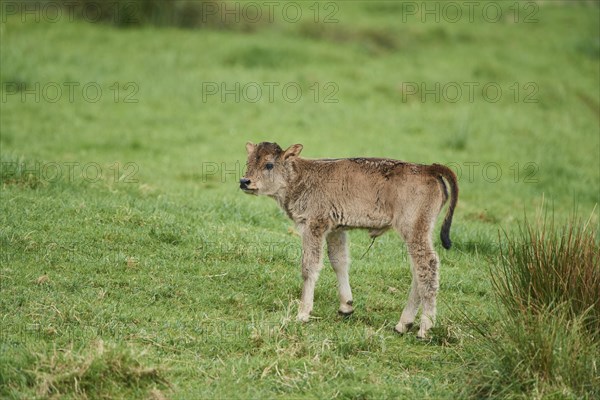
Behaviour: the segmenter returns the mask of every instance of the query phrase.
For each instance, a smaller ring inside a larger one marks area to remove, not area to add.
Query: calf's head
[[[262,195],[274,195],[286,188],[289,175],[289,162],[299,155],[303,147],[301,144],[296,144],[283,151],[277,143],[264,142],[257,144],[249,142],[245,146],[248,154],[246,174],[240,181],[240,189],[249,194]]]

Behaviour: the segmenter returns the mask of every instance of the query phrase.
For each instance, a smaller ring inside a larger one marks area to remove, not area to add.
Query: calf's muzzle
[[[249,189],[248,186],[250,184],[251,180],[246,178],[242,178],[241,180],[240,178],[240,189],[245,190]]]

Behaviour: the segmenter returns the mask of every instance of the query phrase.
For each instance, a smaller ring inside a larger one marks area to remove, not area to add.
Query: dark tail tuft
[[[442,246],[446,249],[450,249],[452,244],[449,234],[451,222],[451,217],[450,220],[446,219],[445,219],[441,229],[440,236],[442,242]]]
[[[442,242],[442,246],[446,249],[450,249],[452,244],[450,237],[450,231],[454,210],[456,206],[458,198],[458,185],[456,176],[452,170],[445,166],[437,164],[432,165],[433,172],[447,180],[450,186],[450,203],[441,228],[440,237]]]

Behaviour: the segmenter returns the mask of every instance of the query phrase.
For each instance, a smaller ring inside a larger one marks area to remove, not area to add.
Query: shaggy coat
[[[372,237],[377,237],[389,229],[394,228],[406,242],[411,259],[412,284],[407,303],[395,328],[399,333],[405,333],[412,325],[419,308],[423,307],[418,337],[424,338],[434,323],[436,312],[436,297],[439,285],[439,259],[432,244],[432,234],[437,216],[450,196],[450,203],[441,230],[442,245],[448,250],[451,245],[449,233],[458,196],[457,176],[448,168],[440,164],[422,165],[382,158],[304,159],[299,157],[303,145],[296,144],[285,150],[275,143],[264,142],[257,145],[249,142],[246,146],[248,157],[246,175],[240,181],[240,187],[245,193],[268,196],[274,199],[296,225],[302,238],[302,274],[304,281],[298,319],[307,323],[313,307],[314,287],[322,267],[323,243],[327,243],[328,256],[338,279],[340,302],[340,313],[348,315],[353,312],[352,294],[348,278],[349,258],[346,230],[358,228],[367,229]],[[451,187],[449,196],[445,181]]]

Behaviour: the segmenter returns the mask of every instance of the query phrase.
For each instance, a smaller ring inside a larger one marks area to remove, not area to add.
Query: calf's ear
[[[283,160],[285,160],[291,157],[298,157],[303,148],[303,145],[299,144],[295,144],[286,149],[283,155]]]
[[[256,145],[249,141],[246,144],[246,149],[248,154],[251,154],[255,149]]]

